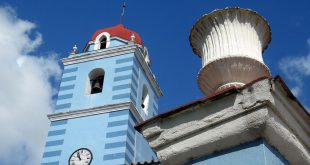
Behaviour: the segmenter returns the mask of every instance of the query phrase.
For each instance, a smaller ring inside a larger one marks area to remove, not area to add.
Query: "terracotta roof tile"
[[[141,38],[139,34],[129,29],[128,29],[121,24],[118,24],[118,25],[111,27],[98,30],[94,33],[91,39],[91,41],[94,41],[98,35],[102,33],[102,32],[106,32],[110,34],[110,37],[116,36],[120,38],[124,39],[128,41],[131,41],[131,35],[133,34],[135,35],[135,39],[138,44],[143,45],[142,39]]]

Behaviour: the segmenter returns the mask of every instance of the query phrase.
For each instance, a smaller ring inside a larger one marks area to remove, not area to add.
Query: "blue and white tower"
[[[66,58],[62,59],[64,68],[56,105],[54,113],[48,116],[51,122],[46,142],[45,149],[43,156],[42,165],[86,165],[90,164],[95,165],[115,165],[154,159],[157,158],[143,137],[134,129],[134,125],[155,115],[158,113],[158,101],[162,93],[150,69],[150,61],[147,49],[143,44],[139,34],[126,28],[121,24],[110,28],[107,28],[96,31],[82,53],[77,53],[76,49]]]

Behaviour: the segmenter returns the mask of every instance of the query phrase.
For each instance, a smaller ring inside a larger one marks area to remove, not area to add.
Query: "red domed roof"
[[[143,43],[139,34],[131,30],[124,27],[124,25],[120,24],[117,25],[112,27],[111,27],[98,30],[94,33],[91,39],[91,41],[94,41],[98,35],[102,33],[102,32],[106,32],[110,34],[110,37],[116,36],[123,39],[130,41],[131,41],[131,35],[134,34],[136,42],[141,45],[143,45]]]

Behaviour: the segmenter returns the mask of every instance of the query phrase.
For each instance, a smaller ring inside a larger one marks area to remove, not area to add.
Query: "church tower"
[[[47,115],[51,122],[46,141],[45,148],[41,165],[86,165],[90,164],[95,165],[115,165],[154,159],[156,156],[142,136],[134,129],[134,125],[151,117],[158,113],[158,101],[162,93],[150,68],[151,63],[148,52],[141,39],[138,33],[128,29],[121,24],[112,27],[102,29],[95,32],[86,46],[82,53],[77,53],[76,46],[67,58],[62,59],[64,68],[56,105],[53,114]]]

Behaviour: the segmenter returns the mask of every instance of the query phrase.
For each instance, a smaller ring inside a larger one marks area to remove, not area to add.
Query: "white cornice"
[[[164,95],[158,84],[150,68],[146,63],[143,56],[141,51],[140,48],[142,49],[141,45],[135,44],[129,44],[127,45],[119,46],[117,47],[99,50],[88,52],[77,54],[76,55],[65,58],[62,59],[62,63],[65,65],[68,65],[80,63],[105,58],[122,55],[130,53],[134,53],[138,60],[151,83],[152,87],[154,88],[156,93],[159,97],[160,96]]]
[[[62,61],[64,65],[69,65],[83,62],[95,60],[105,58],[121,55],[135,52],[135,50],[137,47],[137,46],[133,44],[128,44],[130,45],[120,46],[112,48],[97,50],[73,55],[75,56],[70,56],[67,58],[63,58]]]
[[[77,118],[87,116],[96,115],[105,113],[110,112],[123,110],[128,109],[130,110],[137,120],[138,122],[142,122],[143,120],[141,116],[138,111],[132,103],[133,102],[125,102],[123,103],[113,104],[102,106],[86,109],[70,111],[68,112],[64,112],[56,113],[48,115],[49,120],[51,121],[55,121],[67,119]]]
[[[230,95],[214,100],[204,102],[175,113],[168,117],[156,118],[146,124],[141,128],[141,132],[156,153],[161,162],[166,165],[185,164],[191,160],[210,155],[218,151],[222,151],[229,148],[261,138],[266,139],[268,143],[274,147],[292,164],[310,164],[310,143],[309,139],[310,135],[310,120],[306,113],[283,92],[283,88],[278,84],[266,79],[255,83]]]

